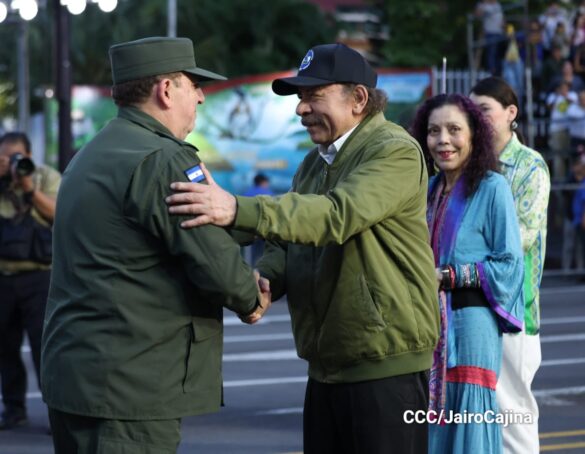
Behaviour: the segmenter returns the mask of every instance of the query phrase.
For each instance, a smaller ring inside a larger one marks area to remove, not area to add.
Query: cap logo
[[[314,57],[314,53],[312,49],[307,52],[307,53],[303,59],[299,68],[299,72],[300,71],[304,70],[309,67]]]

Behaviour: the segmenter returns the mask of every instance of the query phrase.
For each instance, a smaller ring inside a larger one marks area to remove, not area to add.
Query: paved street
[[[183,426],[183,441],[178,453],[217,454],[269,454],[300,453],[302,446],[301,415],[307,365],[296,357],[285,304],[274,304],[269,315],[258,325],[249,327],[241,324],[237,318],[226,314],[224,370],[226,407],[216,414],[184,419]],[[540,406],[540,423],[542,451],[572,454],[585,452],[585,286],[557,279],[553,283],[545,281],[542,293],[542,309],[543,323],[541,337],[543,352],[543,362],[534,384]],[[32,372],[30,378],[29,410],[31,422],[29,427],[0,433],[0,454],[48,454],[53,452],[50,436],[46,435],[47,417]],[[24,351],[28,361],[30,355]]]

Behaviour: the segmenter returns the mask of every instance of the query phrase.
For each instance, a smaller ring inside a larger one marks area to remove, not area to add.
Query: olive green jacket
[[[364,120],[345,142],[332,164],[328,166],[315,149],[309,153],[295,175],[292,191],[277,198],[262,196],[253,198],[239,197],[235,228],[255,232],[273,241],[257,266],[270,281],[275,299],[286,293],[292,320],[292,326],[298,354],[309,362],[309,377],[322,382],[354,382],[381,378],[429,369],[439,332],[437,288],[426,220],[427,174],[420,147],[402,128],[385,120],[382,113]]]
[[[237,245],[222,228],[209,226],[187,231],[178,227],[182,217],[169,217],[164,200],[170,193],[169,183],[188,179],[183,172],[199,163],[195,148],[173,137],[164,126],[138,109],[122,108],[118,116],[75,156],[64,174],[58,196],[54,232],[53,272],[43,335],[41,377],[43,396],[49,407],[69,413],[114,419],[144,420],[175,418],[219,409],[221,395],[222,305],[241,314],[250,313],[256,306],[257,288],[252,272],[242,259]]]

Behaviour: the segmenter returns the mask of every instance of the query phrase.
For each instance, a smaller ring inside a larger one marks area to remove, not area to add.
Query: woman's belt
[[[471,307],[490,307],[489,303],[482,289],[478,288],[456,288],[451,291],[451,306],[452,310],[456,310]]]

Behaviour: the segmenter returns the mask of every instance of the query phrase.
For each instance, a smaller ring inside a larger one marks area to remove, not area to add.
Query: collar
[[[118,111],[118,117],[122,118],[137,124],[145,128],[158,135],[168,137],[177,142],[182,143],[184,142],[175,137],[167,127],[151,116],[138,108],[129,106],[127,107],[120,107]]]
[[[515,160],[516,152],[522,145],[518,139],[516,133],[512,132],[512,137],[506,145],[502,151],[499,156],[499,161],[503,164],[509,166],[514,166]]]
[[[352,128],[328,146],[320,144],[318,146],[318,151],[322,158],[330,165],[332,164],[336,156],[337,152],[341,149],[343,145],[352,133],[357,127],[361,123],[358,123]]]

